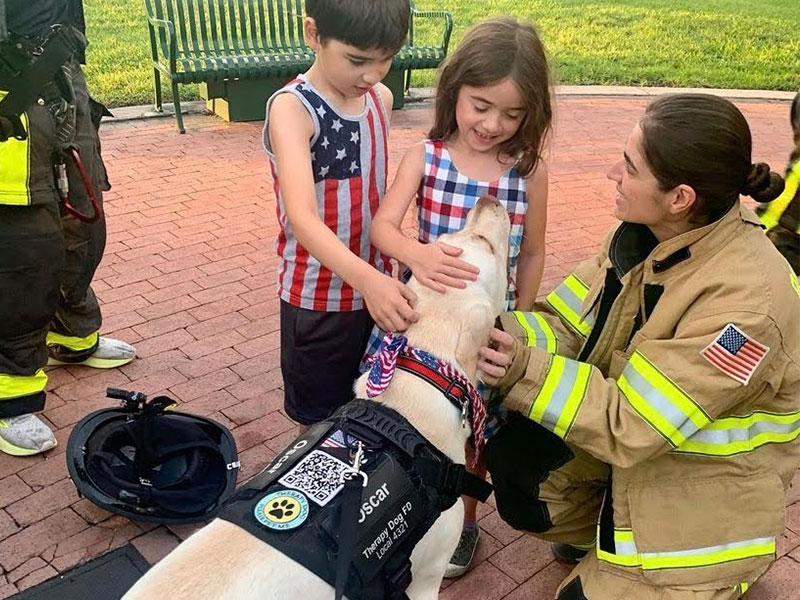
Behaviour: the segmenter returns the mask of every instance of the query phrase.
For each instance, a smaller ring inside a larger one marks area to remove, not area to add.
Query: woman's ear
[[[672,189],[669,207],[669,212],[675,216],[688,214],[694,206],[697,198],[695,190],[690,186],[685,184],[681,184]]]
[[[316,52],[320,44],[317,26],[315,20],[311,17],[305,17],[303,26],[304,36],[307,45],[315,52]]]

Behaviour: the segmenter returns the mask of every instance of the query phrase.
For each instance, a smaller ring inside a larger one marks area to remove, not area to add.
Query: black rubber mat
[[[7,600],[119,600],[148,569],[150,565],[132,545],[128,545],[83,564],[71,570],[11,597]]]

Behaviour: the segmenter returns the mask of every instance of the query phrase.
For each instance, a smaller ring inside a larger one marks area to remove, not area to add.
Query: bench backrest
[[[243,55],[278,51],[287,53],[307,51],[303,36],[303,23],[304,11],[303,0],[144,0],[146,9],[151,17],[171,21],[175,26],[176,48],[179,55]],[[164,30],[160,29],[157,34],[162,51],[168,57],[168,46]]]

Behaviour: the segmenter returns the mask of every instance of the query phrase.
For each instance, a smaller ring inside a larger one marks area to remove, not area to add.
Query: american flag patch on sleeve
[[[706,347],[700,354],[713,365],[722,372],[746,386],[765,355],[769,352],[769,348],[750,337],[733,324],[727,324],[713,342]]]

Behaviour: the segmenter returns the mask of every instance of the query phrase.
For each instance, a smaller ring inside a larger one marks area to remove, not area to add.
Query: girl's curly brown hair
[[[455,107],[461,86],[488,87],[510,78],[519,89],[525,104],[525,115],[517,133],[499,147],[499,152],[516,160],[516,167],[522,176],[528,176],[536,167],[552,124],[551,79],[546,52],[537,32],[531,24],[504,17],[484,21],[470,30],[444,65],[440,73],[436,96],[435,121],[428,135],[431,139],[448,139],[457,129]]]

